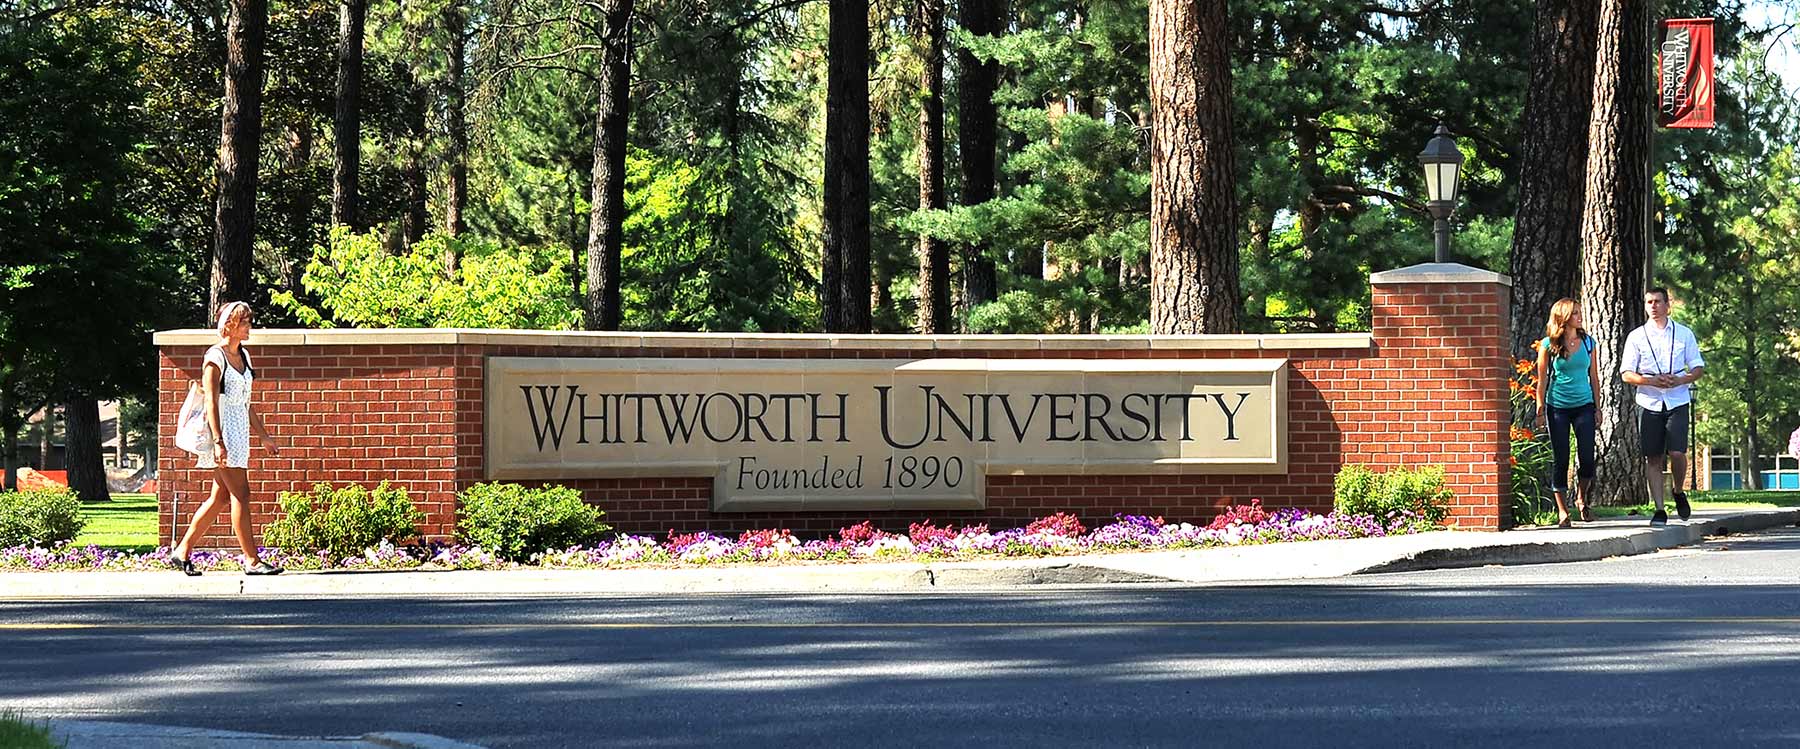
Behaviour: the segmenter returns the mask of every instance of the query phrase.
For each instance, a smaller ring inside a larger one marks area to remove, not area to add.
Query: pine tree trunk
[[[1601,387],[1595,398],[1603,420],[1597,431],[1598,472],[1594,483],[1596,500],[1604,504],[1634,504],[1646,498],[1645,471],[1636,429],[1634,389],[1618,377],[1618,358],[1629,332],[1643,323],[1644,260],[1647,247],[1645,212],[1648,183],[1645,167],[1651,126],[1649,41],[1653,14],[1641,3],[1630,0],[1602,0],[1599,12],[1593,107],[1590,120],[1582,240],[1583,263],[1582,282],[1584,320],[1600,355]]]
[[[584,324],[587,330],[617,330],[621,323],[620,279],[621,269],[622,227],[626,211],[624,191],[629,101],[631,34],[633,0],[599,0],[604,23],[593,158],[589,227],[586,256],[587,286],[584,298]]]
[[[69,486],[83,502],[111,501],[102,456],[99,412],[97,399],[82,397],[67,401],[64,407],[66,423],[65,446],[65,467]]]
[[[896,269],[890,269],[886,263],[876,263],[872,267],[874,293],[872,319],[881,319],[886,320],[900,318],[899,312],[895,308],[895,300],[892,293],[892,282]]]
[[[446,11],[445,18],[450,40],[445,90],[448,143],[449,184],[445,202],[445,231],[453,237],[462,235],[466,231],[465,212],[467,197],[467,157],[468,147],[465,82],[466,32],[466,12],[461,2],[453,2]],[[457,245],[450,242],[450,249],[445,258],[447,273],[454,275],[460,264]]]
[[[307,169],[312,160],[315,134],[311,117],[304,117],[290,126],[287,138],[289,147],[285,157],[284,168],[292,173]],[[304,273],[307,257],[295,252],[285,252],[280,254],[282,287],[290,293],[297,295],[306,294],[303,285]],[[311,227],[311,202],[304,200],[289,201],[286,219],[294,227]]]
[[[4,456],[0,460],[3,464],[4,470],[3,487],[5,491],[14,491],[18,490],[17,479],[17,474],[19,466],[18,435],[17,430],[0,428],[0,450],[4,450]]]
[[[221,305],[230,301],[249,301],[252,291],[252,271],[256,197],[262,124],[261,107],[264,61],[264,44],[267,16],[267,0],[231,0],[226,37],[227,58],[221,120],[221,143],[217,182],[219,191],[215,219],[215,233],[209,296],[209,326]]]
[[[362,228],[359,222],[358,175],[360,167],[360,109],[364,32],[368,0],[341,0],[339,7],[340,33],[337,61],[336,107],[334,121],[335,150],[331,212],[333,224]]]
[[[1591,0],[1539,0],[1534,30],[1532,70],[1526,102],[1523,141],[1520,155],[1519,194],[1509,268],[1513,282],[1511,343],[1513,359],[1531,359],[1554,301],[1578,294],[1589,123],[1593,108],[1597,21],[1597,9]]]
[[[943,183],[943,65],[944,9],[943,0],[916,0],[915,23],[923,65],[920,77],[920,90],[923,95],[919,117],[919,210],[943,210],[946,204]],[[920,295],[917,326],[921,333],[951,333],[949,247],[947,242],[922,234],[918,242],[919,280]]]
[[[407,210],[404,221],[405,244],[409,247],[421,241],[429,226],[428,203],[428,189],[425,162],[425,149],[429,134],[427,128],[428,92],[417,68],[408,70],[407,80],[409,97],[406,110],[409,141],[403,173]]]
[[[1319,256],[1320,231],[1324,220],[1324,209],[1315,192],[1324,183],[1323,170],[1320,160],[1318,131],[1316,126],[1303,115],[1295,121],[1295,162],[1302,184],[1302,192],[1298,204],[1294,208],[1298,220],[1302,258],[1309,261]]]
[[[1746,469],[1749,480],[1745,487],[1751,489],[1763,489],[1758,462],[1762,454],[1759,424],[1762,413],[1760,406],[1763,402],[1759,361],[1759,339],[1763,334],[1761,321],[1758,315],[1757,286],[1746,272],[1740,276],[1740,304],[1744,312],[1744,381],[1745,427],[1748,450]]]
[[[1746,490],[1759,491],[1763,489],[1760,473],[1757,469],[1757,446],[1747,429],[1743,435],[1743,440],[1740,444],[1740,449],[1745,450],[1744,459],[1740,462],[1741,480],[1741,488]]]
[[[17,469],[19,465],[19,431],[24,425],[24,416],[17,411],[18,405],[10,378],[0,378],[0,467],[4,474],[0,478],[0,487],[7,491],[15,491],[17,487]],[[6,365],[0,365],[0,372],[16,371],[9,361]]]
[[[998,86],[999,64],[992,61],[981,61],[964,48],[958,51],[959,71],[959,146],[964,178],[960,203],[965,206],[979,205],[995,198],[998,177],[996,161],[997,111],[993,98]],[[963,246],[964,292],[967,305],[971,308],[998,298],[998,275],[995,262],[988,255],[989,247],[985,242]],[[963,0],[960,11],[961,26],[971,35],[993,37],[1004,33],[1005,0]]]
[[[1270,242],[1272,237],[1275,212],[1258,201],[1252,200],[1247,205],[1247,214],[1244,219],[1249,236],[1247,244],[1249,268],[1243,270],[1246,275],[1259,280],[1263,293],[1256,295],[1246,294],[1244,309],[1246,317],[1244,321],[1246,329],[1272,329],[1267,322],[1257,323],[1252,321],[1267,318],[1268,294],[1268,279],[1275,273]]]
[[[1319,257],[1320,233],[1324,220],[1324,206],[1318,193],[1325,180],[1320,150],[1321,128],[1309,111],[1296,115],[1293,123],[1295,152],[1294,161],[1301,183],[1301,189],[1298,204],[1293,207],[1298,221],[1302,258],[1307,262]],[[1298,74],[1324,81],[1328,77],[1319,75],[1317,56],[1308,37],[1303,34],[1298,36],[1293,45],[1293,64]]]
[[[50,457],[53,446],[53,438],[57,409],[56,405],[47,403],[43,408],[43,418],[40,423],[38,459],[36,467],[40,470],[50,470]]]
[[[823,231],[824,325],[829,332],[867,333],[871,327],[869,112],[869,0],[830,0],[824,175]]]
[[[1151,329],[1158,334],[1229,333],[1239,330],[1239,294],[1236,202],[1231,127],[1230,60],[1225,26],[1226,0],[1150,0],[1150,86],[1152,111],[1151,186]]]

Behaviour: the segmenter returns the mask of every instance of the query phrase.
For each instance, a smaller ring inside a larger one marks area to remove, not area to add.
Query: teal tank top
[[[1566,358],[1560,355],[1547,336],[1540,345],[1551,351],[1548,370],[1549,388],[1546,392],[1547,406],[1554,408],[1572,408],[1594,403],[1594,396],[1588,374],[1590,366],[1593,340],[1584,334],[1582,338],[1582,345]]]

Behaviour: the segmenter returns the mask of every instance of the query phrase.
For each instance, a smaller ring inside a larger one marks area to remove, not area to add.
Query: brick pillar
[[[1464,528],[1495,531],[1510,526],[1509,374],[1510,279],[1503,275],[1458,264],[1430,263],[1371,275],[1371,329],[1377,352],[1371,386],[1390,403],[1391,420],[1371,427],[1384,450],[1399,453],[1399,459],[1379,462],[1412,466],[1440,464],[1446,468],[1447,482],[1456,495],[1449,523]]]

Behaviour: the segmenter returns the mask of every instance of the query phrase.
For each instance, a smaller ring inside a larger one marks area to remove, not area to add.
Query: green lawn
[[[151,494],[113,494],[110,502],[83,504],[83,515],[87,521],[82,533],[74,540],[78,544],[92,544],[132,552],[147,552],[155,549],[157,540],[157,497]]]
[[[1715,491],[1695,491],[1689,493],[1689,498],[1696,509],[1733,509],[1754,508],[1763,509],[1800,506],[1800,492],[1783,491],[1719,490]],[[1598,507],[1594,510],[1599,517],[1614,517],[1635,514],[1645,516],[1652,514],[1654,508],[1647,502],[1634,506],[1608,507]],[[1667,510],[1673,514],[1673,500],[1666,505]]]

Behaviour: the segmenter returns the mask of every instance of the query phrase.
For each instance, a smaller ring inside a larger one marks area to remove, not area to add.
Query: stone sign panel
[[[1027,360],[929,359],[917,360],[490,357],[485,368],[485,467],[489,478],[514,480],[706,475],[714,478],[713,509],[721,511],[778,510],[982,508],[987,474],[1278,473],[1286,471],[1286,360]]]

